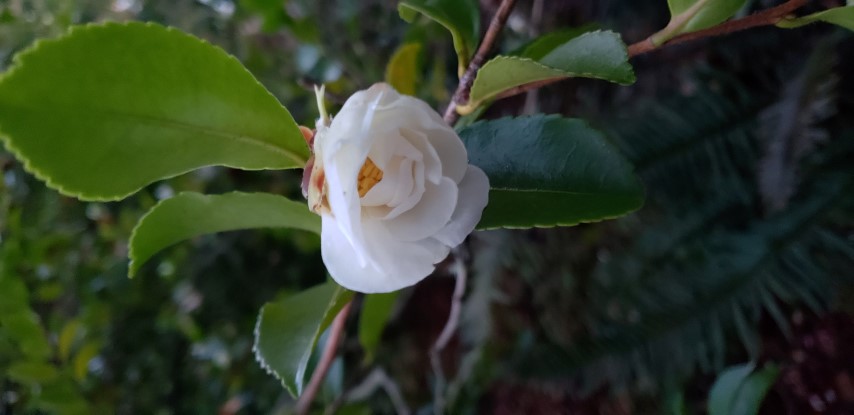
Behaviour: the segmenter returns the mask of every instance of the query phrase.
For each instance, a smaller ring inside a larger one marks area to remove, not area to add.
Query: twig
[[[478,70],[482,66],[505,24],[517,0],[502,0],[500,5],[489,26],[487,31],[476,52],[463,75],[460,79],[460,82],[444,114],[444,120],[451,125],[455,124],[459,116],[456,110],[457,105],[468,101],[468,96]]]
[[[756,27],[772,25],[777,23],[791,13],[807,4],[811,0],[790,0],[781,5],[758,12],[740,19],[732,20],[710,28],[677,36],[657,47],[652,41],[652,36],[633,44],[628,47],[628,54],[630,58],[653,51],[663,46],[675,45],[705,38],[723,35]],[[566,77],[557,77],[517,86],[501,93],[496,96],[496,100],[513,96],[567,79]]]
[[[324,414],[331,415],[335,413],[345,402],[352,401],[362,401],[369,397],[380,388],[387,394],[393,405],[398,415],[409,415],[411,412],[404,399],[398,385],[394,381],[382,368],[376,367],[357,385],[343,394],[325,410]]]
[[[343,307],[335,318],[330,328],[330,333],[319,361],[313,373],[309,383],[297,402],[295,412],[299,415],[303,415],[308,414],[310,407],[322,384],[335,357],[339,341],[343,331],[345,324],[352,302],[350,302]]]
[[[710,28],[677,36],[664,43],[664,45],[675,45],[709,37],[719,36],[756,27],[774,25],[793,12],[807,4],[811,0],[790,0],[776,7],[767,9],[739,19],[728,21]],[[657,48],[651,41],[652,35],[649,38],[631,45],[628,49],[629,58],[649,52]]]
[[[467,271],[463,254],[462,248],[458,247],[454,253],[454,272],[456,276],[456,282],[450,311],[448,319],[442,331],[431,349],[430,354],[431,363],[436,379],[434,386],[434,414],[442,415],[444,407],[444,392],[446,381],[441,363],[441,353],[448,344],[459,326],[459,322],[462,306],[462,300],[465,294],[467,279]]]

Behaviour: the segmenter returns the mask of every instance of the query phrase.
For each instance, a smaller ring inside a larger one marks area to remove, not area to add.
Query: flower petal
[[[436,239],[453,248],[460,244],[474,229],[481,218],[482,213],[488,202],[489,183],[488,178],[482,170],[474,166],[468,166],[466,173],[459,185],[459,194],[456,206],[449,223],[440,231],[434,235]]]
[[[329,273],[337,283],[348,289],[365,293],[391,292],[414,284],[431,274],[435,268],[435,264],[448,255],[449,248],[434,240],[418,243],[396,241],[378,221],[367,221],[365,227],[371,260],[363,264],[358,262],[355,258],[353,247],[339,231],[332,218],[324,218],[321,238],[322,257]]]
[[[457,205],[458,191],[457,184],[447,178],[443,178],[438,186],[428,182],[420,201],[407,211],[392,219],[383,221],[393,238],[402,241],[418,241],[429,237],[446,227],[454,212]]]

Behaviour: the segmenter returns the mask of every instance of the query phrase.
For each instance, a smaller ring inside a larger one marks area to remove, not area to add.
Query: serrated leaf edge
[[[594,73],[584,72],[572,72],[544,64],[539,61],[527,57],[512,55],[499,55],[486,62],[479,70],[472,87],[472,91],[477,87],[480,72],[490,66],[496,64],[500,61],[512,61],[529,63],[542,69],[558,72],[559,74],[553,77],[545,77],[526,82],[528,83],[551,79],[570,78],[579,77],[603,80],[621,85],[631,85],[637,80],[632,65],[628,63],[629,59],[627,47],[618,33],[608,30],[597,30],[585,33],[571,39],[567,43],[574,41],[588,35],[600,33],[609,34],[613,34],[619,42],[622,54],[623,62],[618,66],[627,66],[627,71],[630,76],[624,81],[616,81]],[[495,92],[478,99],[471,101],[464,106],[467,108],[474,108],[479,106],[484,102],[490,100],[508,89]]]
[[[133,278],[141,267],[153,256],[146,258],[139,262],[136,254],[136,250],[134,242],[138,234],[139,230],[155,211],[161,206],[167,203],[172,203],[177,198],[184,196],[197,196],[205,198],[209,203],[217,198],[224,197],[240,197],[242,198],[258,194],[274,196],[279,196],[271,193],[259,192],[244,192],[236,191],[219,194],[206,194],[188,191],[189,192],[182,192],[170,198],[164,199],[159,201],[146,212],[137,222],[132,231],[128,241],[128,256],[129,260],[128,271],[128,277]],[[282,196],[280,197],[294,203],[299,203]],[[313,231],[319,235],[320,229]]]
[[[646,190],[643,182],[638,175],[634,165],[626,159],[627,164],[636,184],[640,190],[638,197],[638,203],[634,206],[621,213],[610,215],[601,216],[595,219],[572,221],[562,221],[555,223],[534,223],[530,225],[519,226],[509,225],[486,226],[482,227],[478,224],[475,229],[479,231],[499,229],[521,229],[540,228],[545,229],[549,228],[574,226],[584,223],[595,223],[619,218],[632,213],[640,209],[645,205],[646,199]],[[574,120],[582,123],[584,126],[602,134],[603,142],[611,149],[625,159],[621,151],[609,140],[605,139],[605,133],[593,127],[585,119],[564,117],[558,114],[530,114],[532,115],[513,116],[509,116],[488,120],[479,120],[466,127],[466,129],[482,124],[508,120],[531,119],[541,119],[545,122],[555,119]],[[490,190],[527,191],[517,189],[509,188],[490,187]],[[582,192],[564,192],[580,194]],[[526,190],[532,192],[536,192],[539,190]]]
[[[287,384],[284,378],[277,373],[267,362],[260,350],[258,346],[258,340],[260,336],[260,328],[262,323],[264,312],[267,306],[275,303],[271,302],[265,304],[261,309],[253,331],[254,339],[252,350],[256,361],[262,368],[265,372],[279,380],[284,387],[295,397],[300,395],[302,391],[302,380],[307,369],[307,364],[298,370],[297,377],[294,381],[297,391],[292,390]],[[312,352],[321,334],[321,329],[329,318],[330,311],[337,305],[343,295],[347,295],[348,291],[351,295],[353,293],[336,284],[336,287],[330,300],[327,304],[326,309],[318,324],[314,334],[312,344],[301,359],[300,365],[302,366],[302,361],[310,358]],[[320,285],[309,288],[312,289]]]
[[[279,102],[238,59],[218,46],[207,41],[170,26],[165,26],[152,22],[143,22],[131,21],[129,22],[106,22],[90,23],[70,27],[68,31],[57,37],[36,39],[31,45],[14,56],[8,70],[0,75],[0,84],[13,76],[18,71],[27,65],[21,62],[29,55],[37,52],[42,48],[57,44],[81,31],[105,29],[111,27],[128,27],[133,26],[150,27],[176,33],[189,39],[194,40],[203,45],[211,47],[222,53],[247,73],[252,80],[277,102]],[[163,177],[124,194],[110,196],[97,194],[92,194],[72,189],[58,183],[51,177],[33,165],[31,160],[22,153],[12,142],[9,135],[3,132],[0,125],[0,141],[22,164],[25,170],[54,190],[65,196],[73,197],[85,201],[105,202],[121,200],[137,192],[149,184],[159,181],[179,176],[206,166],[201,166],[188,169],[173,175]],[[304,165],[307,160],[291,151],[260,140],[262,146],[269,147],[295,161],[299,165]],[[220,164],[224,167],[248,170],[265,170],[264,168],[254,169],[248,169],[227,164]],[[250,137],[239,136],[238,139],[249,139],[254,142]],[[290,112],[283,106],[286,112],[290,117]],[[291,121],[296,125],[296,121],[291,117]]]

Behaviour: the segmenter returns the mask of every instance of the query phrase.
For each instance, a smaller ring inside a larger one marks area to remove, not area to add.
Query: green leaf
[[[382,334],[387,322],[391,315],[399,295],[399,291],[395,292],[378,294],[370,294],[365,296],[359,320],[359,340],[366,353],[366,360],[371,361],[380,342]]]
[[[75,318],[68,321],[61,330],[57,342],[57,352],[60,360],[63,362],[67,361],[70,355],[72,347],[77,339],[78,335],[84,330],[80,320]]]
[[[714,26],[727,20],[737,13],[745,4],[748,0],[668,0],[671,17],[671,23],[667,26],[674,29],[672,33],[674,36],[679,34],[693,32]]]
[[[599,132],[591,128],[582,120],[551,116],[537,115],[528,117],[510,118],[476,123],[460,131],[460,135],[466,146],[471,164],[482,168],[490,180],[489,202],[478,225],[479,230],[502,227],[516,228],[565,226],[617,217],[637,209],[642,205],[644,198],[643,189],[630,164]]]
[[[129,268],[129,276],[133,276],[148,259],[161,250],[183,240],[204,234],[241,229],[278,227],[302,229],[320,234],[320,217],[309,211],[306,203],[295,202],[284,197],[265,193],[248,193],[234,192],[221,195],[204,195],[196,193],[182,193],[172,198],[161,201],[142,217],[132,233],[129,244],[129,255],[131,262]]]
[[[34,359],[48,359],[51,355],[52,349],[47,340],[38,315],[30,310],[26,309],[13,313],[4,314],[0,315],[0,323],[5,329],[7,334],[16,342],[23,353],[27,356]]]
[[[22,311],[29,310],[29,295],[25,284],[14,274],[8,274],[0,273],[0,293],[4,293],[0,297],[0,315]],[[1,263],[3,258],[0,258]]]
[[[107,23],[75,27],[62,38],[40,41],[17,56],[12,68],[0,78],[0,135],[8,148],[24,161],[27,169],[62,193],[88,200],[118,200],[150,183],[204,166],[217,165],[253,170],[303,167],[310,153],[291,115],[238,61],[219,48],[179,31],[149,23]]]
[[[420,72],[418,60],[422,46],[420,43],[410,43],[401,46],[396,50],[386,68],[385,80],[400,93],[412,96],[416,95]]]
[[[87,343],[81,347],[79,351],[75,356],[72,363],[74,379],[79,382],[83,382],[87,376],[90,361],[97,356],[101,349],[101,345],[97,342],[92,341]]]
[[[47,384],[41,385],[41,392],[36,396],[34,396],[33,406],[40,409],[45,412],[60,415],[82,415],[95,413],[88,405],[81,395],[74,382],[63,375],[54,381]]]
[[[754,373],[755,364],[751,363],[730,367],[722,372],[711,388],[708,401],[708,415],[753,415],[758,414],[760,406],[768,391],[775,382],[779,374],[779,368],[772,366],[768,366]]]
[[[418,12],[424,15],[440,24],[450,31],[458,58],[458,72],[461,77],[476,49],[480,30],[480,16],[477,2],[473,0],[404,0],[399,3],[398,8],[401,18],[411,23]]]
[[[329,325],[337,314],[354,294],[331,281],[288,297],[283,300],[266,304],[261,311],[256,325],[254,350],[258,361],[265,370],[279,379],[292,395],[297,396],[302,392],[304,379],[310,356],[319,336]]]
[[[461,111],[473,110],[485,101],[493,98],[499,94],[516,86],[549,79],[573,77],[583,77],[601,79],[622,84],[632,84],[635,80],[635,75],[629,62],[626,47],[618,34],[608,31],[594,31],[574,38],[556,47],[537,60],[522,56],[498,56],[487,62],[478,72],[470,93],[469,102]],[[548,45],[542,45],[524,53],[537,56],[543,53],[542,47]]]
[[[541,59],[558,47],[586,33],[598,29],[594,24],[588,24],[580,27],[564,29],[546,34],[539,37],[527,44],[518,55],[535,60]],[[511,53],[512,56],[517,53]]]
[[[52,364],[41,362],[26,361],[16,363],[9,367],[7,373],[10,378],[21,383],[32,384],[39,384],[49,382],[57,378],[58,374],[57,370]]]
[[[829,9],[824,11],[797,18],[785,19],[776,24],[782,28],[795,28],[819,21],[825,22],[837,25],[845,28],[854,31],[854,5],[848,5],[848,6]]]

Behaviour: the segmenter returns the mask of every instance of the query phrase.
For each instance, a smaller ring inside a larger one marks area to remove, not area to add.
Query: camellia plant
[[[276,194],[235,192],[215,195],[182,193],[160,202],[140,219],[129,240],[129,276],[133,277],[155,253],[183,240],[207,233],[254,228],[295,228],[320,234],[322,259],[333,280],[263,307],[257,322],[255,351],[260,363],[295,396],[303,395],[300,410],[308,408],[326,368],[319,364],[309,386],[305,384],[310,357],[320,334],[346,317],[353,293],[385,293],[411,286],[426,277],[475,229],[569,226],[619,217],[642,207],[644,191],[627,160],[583,120],[543,114],[476,122],[477,115],[494,101],[571,77],[587,77],[629,86],[636,79],[629,58],[668,45],[768,24],[790,29],[819,20],[854,29],[854,6],[850,5],[800,17],[791,16],[808,1],[797,0],[731,21],[746,0],[669,0],[671,23],[642,42],[627,47],[617,33],[603,30],[546,34],[511,54],[487,57],[515,2],[504,0],[481,41],[477,2],[470,0],[405,0],[399,3],[400,16],[409,22],[422,15],[449,29],[458,59],[459,85],[443,116],[394,79],[354,93],[336,113],[328,115],[322,87],[316,90],[319,116],[314,129],[299,126],[286,109],[237,60],[215,46],[174,29],[150,23],[104,23],[75,27],[59,38],[41,41],[17,55],[12,67],[0,79],[0,138],[32,174],[60,193],[89,201],[115,201],[130,196],[149,184],[210,165],[247,170],[304,169],[303,190],[308,202],[291,200]],[[333,335],[343,330],[340,322],[332,327]]]

